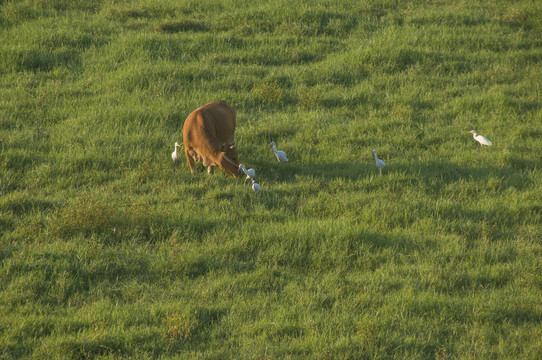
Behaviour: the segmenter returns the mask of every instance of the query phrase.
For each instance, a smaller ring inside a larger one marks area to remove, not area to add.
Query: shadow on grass
[[[265,179],[270,181],[291,183],[297,181],[299,177],[311,177],[327,181],[341,178],[343,179],[356,180],[360,179],[363,175],[369,173],[369,166],[365,164],[348,162],[340,162],[324,164],[297,164],[293,161],[282,163],[275,161],[253,161],[252,163],[257,172]]]
[[[388,163],[382,172],[382,180],[376,186],[392,181],[404,182],[408,181],[424,183],[437,180],[444,185],[456,182],[462,179],[475,180],[479,182],[486,182],[491,178],[497,178],[501,180],[501,187],[514,187],[519,190],[529,185],[529,181],[524,178],[523,170],[534,170],[542,167],[542,161],[512,158],[508,161],[509,167],[504,168],[491,166],[476,167],[458,166],[447,161],[432,161],[425,163],[418,162],[402,163]],[[337,179],[358,180],[369,179],[379,174],[378,169],[371,158],[364,162],[355,161],[349,162],[338,162],[323,164],[296,164],[295,160],[284,163],[279,163],[275,161],[252,161],[254,168],[268,180],[286,182],[295,182],[299,176],[308,176],[328,181]]]
[[[484,183],[493,177],[500,180],[499,189],[505,189],[511,187],[521,190],[530,185],[529,181],[525,176],[524,171],[537,169],[542,167],[542,161],[511,158],[508,162],[509,167],[504,168],[490,166],[476,167],[458,166],[452,163],[445,161],[390,163],[383,169],[381,180],[374,186],[379,186],[391,182],[412,182],[427,183],[436,181],[444,185],[453,183],[462,179],[473,180]],[[270,161],[256,161],[252,162],[259,173],[267,180],[278,182],[295,182],[300,177],[308,176],[326,181],[338,179],[353,180],[359,180],[370,179],[380,174],[372,159],[365,162],[338,162],[323,164],[297,164],[293,161],[282,163]]]
[[[184,32],[205,32],[211,29],[205,24],[200,22],[186,21],[173,21],[171,22],[167,22],[159,26],[159,31],[170,34]]]
[[[10,197],[6,197],[0,204],[0,210],[8,211],[13,213],[14,215],[21,216],[29,213],[38,212],[44,212],[54,207],[56,203],[46,200],[22,196],[12,196]]]

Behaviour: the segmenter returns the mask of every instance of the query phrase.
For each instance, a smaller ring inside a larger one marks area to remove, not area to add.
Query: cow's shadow
[[[297,164],[291,161],[282,163],[265,161],[263,162],[254,162],[253,166],[260,177],[273,182],[283,182],[288,183],[297,182],[302,178],[310,177],[328,181],[341,178],[343,179],[356,180],[363,176],[369,172],[369,168],[366,164],[358,163],[337,162],[324,164]]]
[[[310,178],[322,183],[338,180],[357,181],[361,184],[374,183],[376,186],[391,182],[429,183],[447,185],[466,179],[474,180],[481,183],[498,180],[496,185],[500,190],[512,187],[519,190],[529,186],[531,180],[524,174],[528,172],[542,167],[542,161],[534,161],[526,159],[512,159],[503,166],[492,165],[472,166],[458,165],[445,160],[438,160],[422,161],[416,160],[388,161],[381,175],[373,160],[357,159],[349,162],[313,163],[297,163],[293,161],[281,163],[270,161],[254,161],[251,166],[256,169],[257,179],[275,183],[295,183]]]
[[[317,163],[305,162],[292,158],[287,162],[280,163],[274,159],[245,159],[245,167],[256,169],[256,181],[262,185],[281,184],[291,184],[311,182],[325,188],[326,184],[339,180],[359,183],[360,187],[369,190],[387,186],[392,183],[430,184],[435,192],[445,186],[464,180],[473,180],[479,183],[493,183],[496,190],[501,190],[513,187],[517,190],[522,190],[529,186],[531,181],[528,172],[542,168],[542,161],[518,158],[507,159],[505,163],[493,164],[489,162],[469,166],[456,164],[447,160],[391,159],[384,159],[388,165],[383,169],[381,176],[373,159],[369,156],[365,158],[356,158],[349,161],[337,161],[325,163]],[[182,165],[182,173],[186,172],[185,181],[190,182],[198,182],[207,177],[206,168],[197,162],[193,174],[189,174],[187,164]],[[227,176],[217,166],[212,176]],[[296,189],[290,190],[295,194]]]

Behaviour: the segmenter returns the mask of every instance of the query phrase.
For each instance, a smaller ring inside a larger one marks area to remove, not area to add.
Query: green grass
[[[536,1],[236,1],[132,1],[0,0],[0,359],[438,359],[541,359],[542,353],[542,5]],[[209,177],[201,165],[193,175],[184,160],[175,168],[170,157],[175,141],[182,141],[182,123],[196,107],[220,98],[233,105],[238,115],[236,142],[241,163],[256,169],[262,191],[257,198],[246,181],[225,176],[219,171]],[[273,140],[291,161],[279,165],[266,143]],[[474,129],[495,144],[482,149],[467,131]],[[374,147],[387,166],[379,177],[371,152]]]

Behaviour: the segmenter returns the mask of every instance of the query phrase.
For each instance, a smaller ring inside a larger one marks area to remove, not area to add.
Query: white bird
[[[272,142],[268,144],[268,145],[273,147],[273,151],[279,162],[287,162],[288,160],[288,159],[284,151],[278,150],[276,150],[276,146],[275,142]]]
[[[181,146],[176,142],[175,143],[175,151],[171,154],[173,162],[176,163],[179,157],[179,152],[178,154],[177,148]]]
[[[485,137],[481,135],[477,135],[477,133],[473,130],[472,129],[469,133],[473,134],[473,138],[478,142],[479,142],[481,146],[485,145],[488,146],[492,146],[492,143]]]
[[[382,169],[387,165],[382,160],[377,157],[377,152],[374,148],[373,151],[372,150],[376,163],[377,167],[379,168],[380,174],[381,175],[382,173]]]
[[[259,193],[260,189],[260,185],[257,183],[256,183],[254,179],[250,180],[252,181],[252,188],[254,192],[255,190],[256,196]]]
[[[239,167],[239,169],[243,171],[247,176],[246,179],[250,179],[252,180],[255,176],[255,170],[251,168],[247,170],[243,164],[240,164]]]

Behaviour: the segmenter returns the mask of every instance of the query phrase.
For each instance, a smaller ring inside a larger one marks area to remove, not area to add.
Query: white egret
[[[260,189],[260,185],[257,183],[256,183],[254,179],[250,180],[252,181],[252,187],[253,191],[257,194],[256,195],[259,193]]]
[[[255,170],[251,168],[247,170],[243,164],[240,164],[239,167],[239,169],[243,171],[247,176],[246,179],[250,179],[252,180],[255,176]]]
[[[176,163],[179,157],[179,152],[178,154],[177,148],[181,146],[176,142],[175,143],[175,151],[171,154],[173,162]]]
[[[273,147],[273,151],[279,162],[287,162],[288,160],[288,159],[284,151],[278,150],[276,150],[276,146],[275,142],[272,142],[268,144],[268,145]]]
[[[486,146],[492,146],[492,143],[485,137],[481,135],[477,135],[477,133],[473,130],[472,130],[468,132],[472,134],[473,134],[473,138],[478,142],[479,142],[481,146],[485,145]]]
[[[376,163],[377,167],[379,168],[380,174],[381,175],[382,173],[382,169],[387,165],[382,160],[377,157],[377,152],[374,148],[373,151],[372,150]]]

